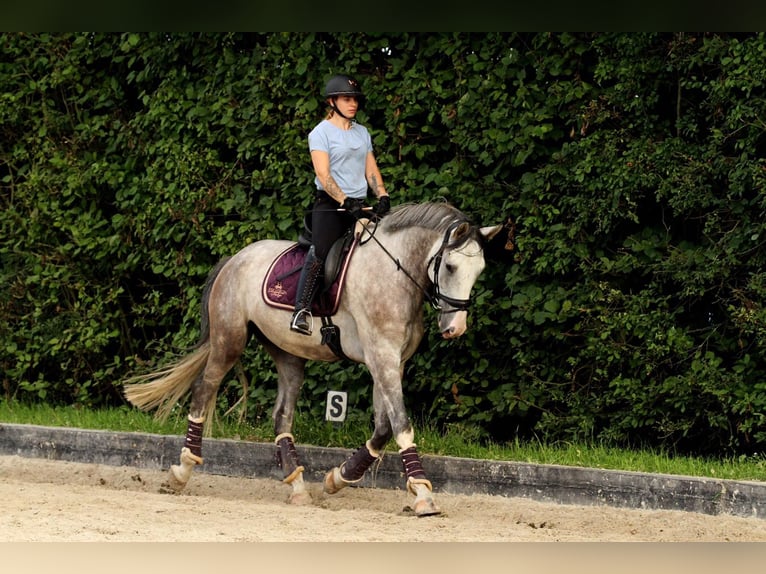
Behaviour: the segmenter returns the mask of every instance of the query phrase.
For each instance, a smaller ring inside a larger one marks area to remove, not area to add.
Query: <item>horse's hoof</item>
[[[335,467],[326,474],[323,483],[323,489],[326,494],[334,494],[340,491],[346,485],[340,476],[339,469]]]
[[[414,509],[415,515],[419,517],[439,515],[442,511],[437,507],[433,500],[421,500],[415,502]]]
[[[292,493],[288,499],[288,504],[302,506],[310,505],[313,503],[311,495],[307,492],[302,492]]]
[[[188,477],[181,466],[177,465],[171,465],[168,475],[167,483],[163,484],[174,492],[179,492],[183,490],[188,482]]]
[[[175,473],[172,467],[168,473],[167,480],[160,485],[159,492],[163,494],[177,494],[181,492],[186,486],[186,482],[181,481]]]

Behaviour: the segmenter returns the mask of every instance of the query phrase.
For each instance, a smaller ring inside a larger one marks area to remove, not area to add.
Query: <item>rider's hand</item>
[[[347,197],[342,204],[342,208],[346,210],[354,219],[359,219],[365,217],[363,210],[364,204],[363,200],[349,197]]]
[[[384,195],[379,198],[378,202],[374,208],[375,215],[378,219],[381,218],[390,211],[390,198],[388,195]]]

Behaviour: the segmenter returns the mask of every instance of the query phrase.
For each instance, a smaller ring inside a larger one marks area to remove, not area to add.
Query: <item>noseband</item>
[[[470,299],[456,299],[443,294],[440,289],[439,284],[439,272],[444,252],[446,251],[451,233],[465,221],[456,221],[449,226],[445,233],[441,246],[437,252],[428,262],[426,269],[433,263],[434,265],[434,276],[433,285],[430,293],[427,293],[429,302],[434,309],[443,313],[455,313],[461,311],[467,311],[470,303]],[[439,302],[443,301],[454,308],[445,311]]]

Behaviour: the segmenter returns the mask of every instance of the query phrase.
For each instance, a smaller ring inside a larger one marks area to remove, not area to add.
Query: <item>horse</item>
[[[360,220],[355,228],[357,243],[343,271],[344,285],[331,319],[343,337],[335,351],[322,341],[319,329],[309,336],[289,330],[292,309],[268,305],[262,295],[267,273],[279,256],[297,245],[285,239],[262,239],[249,244],[232,256],[224,258],[210,271],[202,293],[200,341],[183,357],[154,372],[129,378],[123,384],[124,397],[137,408],[157,411],[157,418],[167,417],[174,406],[191,391],[187,432],[178,464],[170,466],[169,485],[177,492],[185,488],[195,466],[203,464],[202,441],[205,420],[214,410],[218,388],[226,374],[234,366],[251,338],[258,339],[273,360],[277,371],[277,397],[272,413],[277,460],[284,474],[283,482],[292,486],[287,503],[308,505],[313,501],[305,483],[292,429],[296,404],[307,361],[348,360],[365,364],[373,380],[374,429],[371,437],[343,463],[327,472],[323,482],[324,493],[331,494],[362,480],[366,470],[378,460],[390,439],[394,437],[403,466],[407,496],[415,496],[411,507],[417,517],[440,514],[418,452],[413,427],[405,408],[402,385],[405,364],[415,353],[424,334],[423,306],[427,299],[436,310],[438,327],[443,339],[456,339],[466,331],[471,290],[485,266],[484,247],[503,226],[477,227],[461,211],[446,201],[401,204],[377,221]]]

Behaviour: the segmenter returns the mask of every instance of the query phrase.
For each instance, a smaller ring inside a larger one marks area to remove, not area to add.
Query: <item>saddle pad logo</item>
[[[283,298],[287,293],[283,286],[279,281],[274,284],[268,287],[268,293],[270,297],[275,300],[279,300]]]

